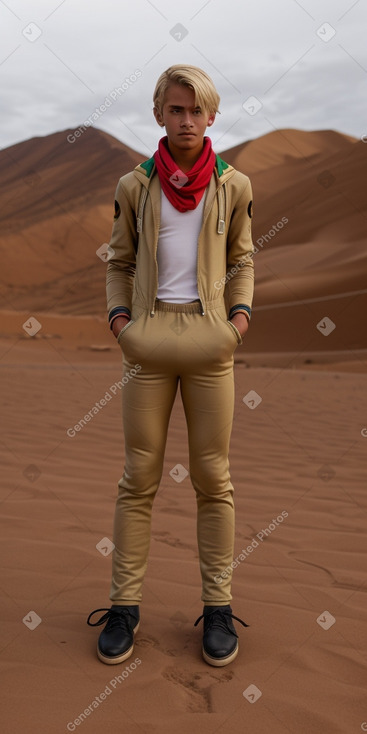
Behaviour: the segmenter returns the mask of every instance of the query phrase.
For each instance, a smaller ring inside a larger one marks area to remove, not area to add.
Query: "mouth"
[[[180,136],[191,137],[195,137],[195,134],[193,133],[182,133],[178,135]]]

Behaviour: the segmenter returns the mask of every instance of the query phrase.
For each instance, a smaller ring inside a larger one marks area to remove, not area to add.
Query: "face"
[[[154,108],[154,115],[159,125],[166,128],[168,139],[171,145],[181,150],[194,150],[199,147],[202,147],[204,134],[207,126],[211,126],[215,119],[215,114],[209,114],[207,110],[203,109],[195,105],[195,98],[194,91],[186,86],[178,84],[170,84],[166,91],[162,112],[160,113]]]

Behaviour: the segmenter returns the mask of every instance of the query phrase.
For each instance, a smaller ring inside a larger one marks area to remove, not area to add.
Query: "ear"
[[[153,113],[156,120],[159,126],[164,127],[164,123],[162,117],[162,116],[157,107],[154,107],[153,109]]]
[[[209,116],[207,125],[210,126],[214,123],[215,119],[215,113]]]

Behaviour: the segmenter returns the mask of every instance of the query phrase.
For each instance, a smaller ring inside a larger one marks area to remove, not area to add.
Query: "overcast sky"
[[[180,3],[167,0],[0,0],[0,88],[1,92],[0,145],[5,147],[29,138],[70,128],[75,129],[88,120],[139,152],[152,155],[163,132],[152,116],[152,93],[159,74],[171,64],[186,63],[199,65],[211,76],[221,97],[220,112],[209,135],[217,152],[279,128],[297,128],[305,130],[332,129],[359,137],[367,133],[366,103],[367,97],[367,0],[186,0]],[[106,111],[99,109],[107,101]]]

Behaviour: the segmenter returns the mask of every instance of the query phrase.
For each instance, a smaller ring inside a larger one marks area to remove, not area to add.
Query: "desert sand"
[[[141,609],[141,623],[132,657],[123,665],[105,666],[95,656],[99,628],[86,627],[86,617],[95,608],[108,607],[111,560],[109,550],[117,482],[123,472],[124,450],[121,417],[121,352],[106,322],[104,281],[106,264],[95,252],[110,236],[114,192],[118,177],[144,158],[101,131],[89,129],[73,146],[65,141],[69,131],[27,141],[0,152],[1,248],[2,255],[0,357],[2,392],[2,618],[0,646],[2,674],[2,734],[55,734],[70,731],[98,734],[108,730],[134,734],[205,734],[250,732],[254,734],[352,734],[367,730],[366,679],[366,461],[367,443],[366,384],[366,214],[364,175],[367,146],[338,132],[281,130],[220,154],[251,177],[254,191],[254,228],[256,285],[253,317],[247,337],[235,355],[236,402],[230,457],[236,504],[235,568],[233,574],[233,612],[250,626],[237,625],[240,649],[236,661],[221,670],[206,665],[201,656],[201,626],[192,627],[202,610],[195,523],[195,497],[188,477],[178,484],[169,473],[178,464],[189,467],[185,420],[179,396],[172,412],[162,483],[154,504],[151,549]],[[78,431],[74,426],[98,403],[97,414]],[[257,395],[255,408],[246,397],[253,390]]]

